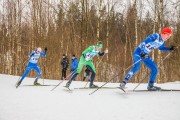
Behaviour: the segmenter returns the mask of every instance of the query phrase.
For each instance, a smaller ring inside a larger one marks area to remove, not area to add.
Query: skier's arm
[[[45,52],[41,52],[40,55],[41,56],[46,57],[46,50]]]
[[[93,50],[93,46],[91,46],[89,47],[81,53],[83,54],[83,55],[87,53],[92,51]]]
[[[102,52],[99,52],[98,55],[100,56],[102,56],[106,53]]]
[[[105,50],[103,51],[105,52],[101,52],[100,50],[99,54],[98,52],[99,56],[103,56],[108,53],[108,49],[107,49]]]
[[[159,50],[164,51],[171,51],[171,47],[165,47],[164,44],[164,42],[159,48]]]
[[[30,58],[35,54],[35,51],[34,51],[27,56]]]
[[[44,50],[44,53],[42,52],[41,51],[40,56],[46,57],[47,49],[46,47]]]

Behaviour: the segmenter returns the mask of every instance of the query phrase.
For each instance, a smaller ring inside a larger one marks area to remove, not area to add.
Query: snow
[[[180,92],[134,92],[124,93],[118,89],[101,89],[91,95],[88,95],[95,90],[89,89],[82,90],[74,89],[72,93],[63,87],[67,81],[64,82],[53,91],[50,90],[55,86],[24,86],[27,85],[32,85],[34,78],[26,78],[17,90],[14,86],[19,77],[19,76],[6,75],[0,74],[0,120],[180,120]],[[158,84],[159,87],[165,88],[180,89],[180,82],[174,82],[170,83]],[[83,87],[87,82],[73,81],[71,88]],[[51,85],[56,85],[61,81],[53,80],[44,80],[44,84]],[[126,88],[131,90],[138,84],[128,83]],[[108,83],[106,86],[110,87],[119,85],[119,83]],[[136,89],[146,89],[146,84],[142,84]],[[100,86],[105,83],[94,83]],[[42,79],[38,82],[43,83]]]

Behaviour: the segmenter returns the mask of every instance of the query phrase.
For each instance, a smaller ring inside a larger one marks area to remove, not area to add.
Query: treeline
[[[132,59],[133,51],[137,46],[140,43],[149,35],[153,33],[159,33],[163,27],[173,27],[173,35],[166,45],[172,45],[179,46],[180,44],[179,37],[180,39],[180,9],[179,2],[177,2],[176,6],[171,5],[176,8],[174,12],[179,13],[175,16],[173,15],[169,17],[168,5],[166,1],[162,0],[154,0],[150,5],[151,10],[144,12],[142,0],[131,0],[126,6],[124,10],[117,10],[117,7],[125,7],[118,4],[118,1],[114,2],[110,0],[100,0],[96,1],[90,0],[74,0],[70,1],[56,0],[25,0],[27,1],[19,0],[6,0],[2,1],[2,7],[0,10],[0,56],[0,73],[5,74],[22,75],[28,61],[28,54],[37,48],[37,47],[48,48],[47,58],[40,58],[39,63],[43,73],[42,78],[51,79],[61,79],[61,67],[60,63],[63,54],[66,54],[70,60],[73,53],[79,58],[83,50],[89,46],[96,44],[99,40],[103,42],[103,49],[107,48],[109,50],[109,54],[105,56],[101,59],[101,57],[94,57],[93,61],[97,69],[96,81],[107,81],[115,75],[120,74],[113,82],[118,82],[122,80],[126,71],[125,71],[132,63]],[[180,59],[179,55],[180,51],[178,48],[166,60],[162,60],[169,54],[166,52],[160,52],[157,50],[151,54],[152,57],[159,66],[158,82],[163,82],[180,80]],[[130,82],[139,82],[144,77],[149,74],[150,71],[142,64],[141,69]],[[35,72],[30,72],[31,77],[35,76]],[[77,78],[80,80],[83,74]],[[144,81],[147,82],[148,78]]]

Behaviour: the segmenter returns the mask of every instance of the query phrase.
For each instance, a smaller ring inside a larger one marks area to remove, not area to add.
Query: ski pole
[[[45,64],[47,59],[45,57],[45,61],[43,65],[45,74],[45,79],[46,77],[46,69]],[[44,84],[44,77],[43,79],[43,86]]]
[[[57,87],[65,80],[69,77],[74,73],[78,70],[77,69],[72,72],[65,78],[61,81],[52,89],[50,90],[52,91]]]
[[[105,55],[106,54],[104,54],[99,61],[97,65],[97,67],[98,67]]]
[[[84,89],[87,85],[89,81],[87,81],[84,87]]]
[[[88,95],[91,95],[97,91],[111,81],[117,77],[122,73],[130,68],[141,61],[143,59],[140,59],[128,67],[123,71],[113,77],[108,81],[106,82],[95,90]]]
[[[76,69],[72,72],[65,78],[61,81],[60,80],[59,84],[56,85],[51,91],[52,91],[57,87],[65,80],[70,76],[78,70]],[[82,64],[83,66],[86,61],[82,63],[81,62],[80,67]]]
[[[135,91],[138,86],[151,74],[146,74],[146,76],[141,80],[140,81],[137,86],[132,90]],[[159,68],[164,61],[165,60],[172,54],[170,53],[169,52],[167,56],[166,54],[166,56],[159,65],[158,68]]]

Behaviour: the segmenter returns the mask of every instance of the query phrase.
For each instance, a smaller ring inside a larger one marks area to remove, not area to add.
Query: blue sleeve
[[[150,35],[145,39],[144,40],[145,45],[146,44],[152,42],[153,42],[157,39],[159,35],[157,34],[152,34]]]
[[[40,56],[46,57],[46,51],[44,53],[42,52],[41,51]]]
[[[170,51],[170,47],[165,47],[164,44],[166,43],[163,43],[159,48],[159,50],[164,51]]]

